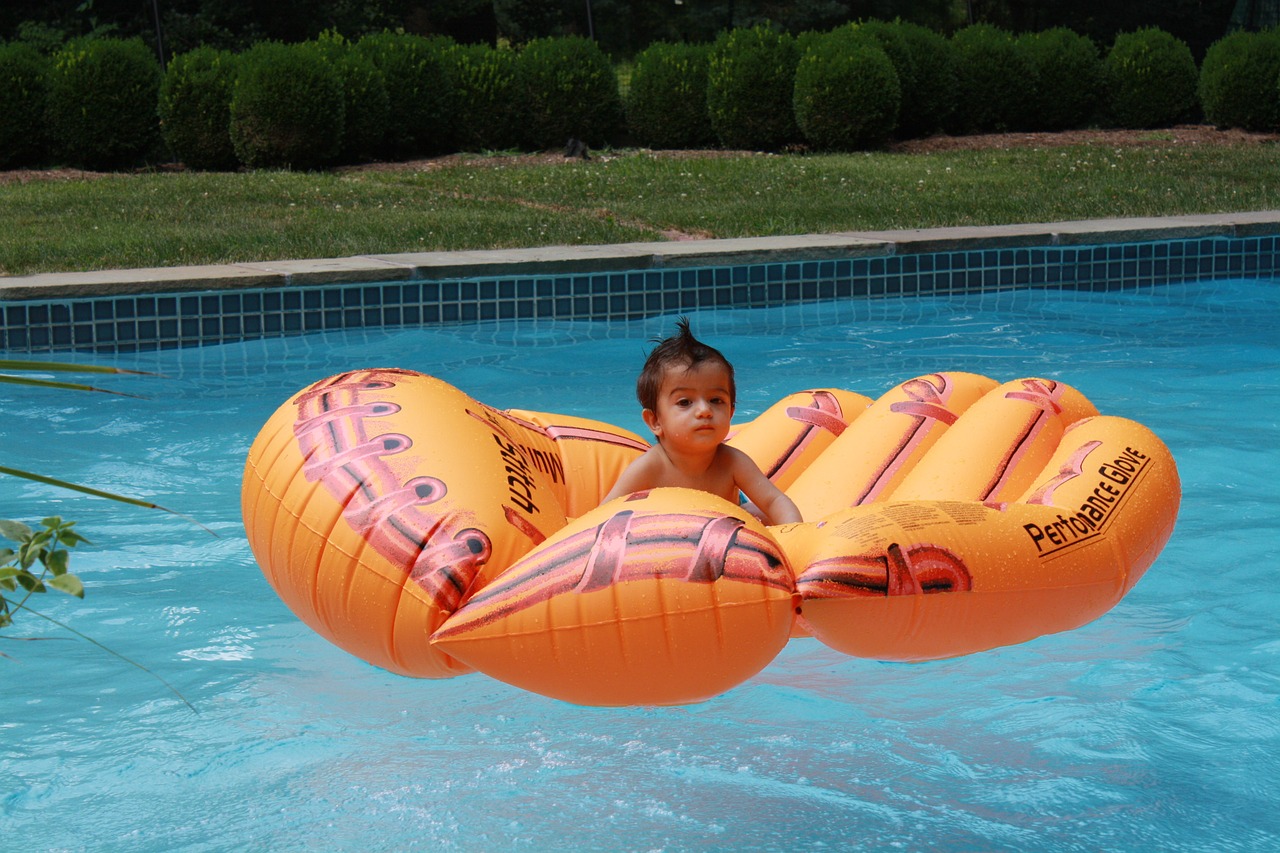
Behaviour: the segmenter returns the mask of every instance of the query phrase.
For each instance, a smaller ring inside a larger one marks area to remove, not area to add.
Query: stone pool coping
[[[240,289],[507,276],[692,268],[768,262],[882,257],[975,248],[1010,248],[1131,243],[1194,238],[1280,235],[1280,210],[1217,214],[1089,220],[1028,224],[850,232],[752,238],[441,252],[359,255],[350,257],[60,273],[0,277],[0,301],[200,291],[228,291]]]

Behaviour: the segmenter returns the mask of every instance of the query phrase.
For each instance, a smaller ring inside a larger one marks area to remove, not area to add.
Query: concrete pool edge
[[[40,274],[0,278],[0,301],[200,291],[230,291],[249,288],[287,288],[291,286],[435,280],[499,275],[508,276],[693,268],[785,260],[796,261],[896,256],[970,248],[994,249],[1045,246],[1075,246],[1196,238],[1280,235],[1280,210],[1214,214],[1106,219],[1006,225],[852,232],[712,240],[369,255],[334,258]]]

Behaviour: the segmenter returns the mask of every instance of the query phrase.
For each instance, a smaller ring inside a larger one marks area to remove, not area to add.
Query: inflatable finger
[[[767,665],[788,640],[795,609],[793,575],[777,543],[752,515],[713,496],[682,489],[660,489],[615,500],[573,522],[474,595],[433,635],[432,645],[498,679],[547,696],[589,705],[673,704],[702,701],[735,686]]]

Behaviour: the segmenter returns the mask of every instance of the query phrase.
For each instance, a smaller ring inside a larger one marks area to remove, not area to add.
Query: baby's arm
[[[609,502],[610,500],[654,487],[654,462],[650,452],[646,452],[631,462],[619,477],[607,495],[602,499],[601,504]]]
[[[804,520],[796,504],[771,482],[754,462],[742,451],[727,446],[723,449],[730,451],[735,483],[747,498],[764,514],[766,523],[775,525],[800,522]]]

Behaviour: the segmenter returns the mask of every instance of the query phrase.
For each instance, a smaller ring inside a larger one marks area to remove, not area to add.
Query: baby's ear
[[[658,422],[656,412],[648,408],[642,409],[642,417],[645,423],[656,436],[660,434],[661,429]]]

